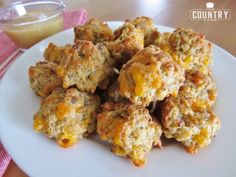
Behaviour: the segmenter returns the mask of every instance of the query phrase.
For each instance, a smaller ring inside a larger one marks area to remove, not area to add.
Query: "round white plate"
[[[60,148],[54,141],[47,138],[43,135],[35,132],[32,127],[33,119],[33,115],[39,107],[40,100],[29,87],[27,71],[30,65],[34,65],[38,61],[43,59],[43,53],[49,42],[61,45],[73,42],[73,30],[69,29],[46,39],[37,44],[20,56],[3,78],[0,87],[0,129],[1,141],[6,149],[13,159],[28,175],[41,177],[45,176],[52,177],[72,177],[76,176],[87,177],[139,177],[143,176],[148,177],[171,177],[175,176],[188,177],[198,177],[202,176],[213,177],[231,177],[236,176],[236,138],[234,137],[236,129],[236,109],[235,105],[236,95],[236,61],[234,57],[216,45],[213,48],[214,62],[212,66],[213,72],[213,77],[216,82],[219,95],[215,107],[215,111],[222,121],[222,127],[217,136],[211,145],[194,156],[189,154],[177,143],[168,144],[162,149],[155,148],[149,154],[146,166],[142,168],[135,167],[128,159],[119,157],[111,153],[109,145],[101,141],[95,136],[91,138],[81,140],[78,144],[71,148],[67,149]],[[110,22],[109,26],[114,29],[121,25],[121,22]],[[157,26],[160,31],[172,31],[173,29],[162,26]]]

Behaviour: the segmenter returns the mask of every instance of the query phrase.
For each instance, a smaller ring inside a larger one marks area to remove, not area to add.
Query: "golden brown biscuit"
[[[179,90],[179,94],[178,98],[180,97],[184,97],[187,101],[188,102],[188,106],[194,111],[202,111],[205,109],[210,109],[213,105],[215,102],[217,95],[216,86],[209,74],[204,74],[199,71],[187,71],[185,75],[185,80],[184,84]]]
[[[37,62],[35,66],[31,66],[28,71],[30,85],[33,90],[34,90],[36,94],[42,97],[45,97],[49,95],[55,88],[63,86],[62,85],[62,80],[56,76],[56,69],[57,65],[53,63],[51,63],[44,61],[39,61],[41,62]]]
[[[67,90],[61,88],[53,90],[52,94],[47,97],[41,101],[40,109],[38,111],[34,116],[34,128],[37,132],[41,132],[50,138],[55,138],[58,144],[62,147],[66,148],[71,146],[77,143],[79,139],[93,132],[96,128],[96,113],[100,105],[99,101],[99,97],[78,91],[76,88],[71,88]]]
[[[157,100],[161,101],[166,97],[170,95],[177,95],[179,88],[183,83],[184,79],[184,70],[172,59],[170,55],[155,46],[151,45],[150,46],[137,53],[127,64],[123,65],[118,79],[120,88],[120,92],[121,96],[128,98],[131,102],[135,104],[147,106],[151,102]]]
[[[188,112],[181,108],[181,103],[177,103],[170,99],[165,99],[162,109],[162,114],[163,130],[165,137],[169,138],[173,138],[182,144],[186,148],[188,152],[193,154],[197,152],[201,149],[207,147],[215,136],[217,132],[220,128],[220,120],[216,116],[211,110],[205,110],[200,112],[196,112],[188,110]]]
[[[151,44],[154,44],[155,39],[159,37],[158,36],[161,34],[157,31],[157,28],[155,27],[151,18],[143,16],[139,17],[135,18],[137,19],[131,20],[126,20],[126,22],[130,22],[131,23],[137,28],[143,31],[144,35],[144,46],[146,47]]]
[[[113,33],[111,29],[109,28],[107,24],[103,22],[93,18],[94,19],[90,19],[85,25],[78,26],[74,28],[75,40],[84,40],[91,41],[95,44],[100,43],[107,41],[112,41],[113,39]]]
[[[58,46],[52,43],[49,43],[48,47],[46,48],[44,53],[44,57],[46,61],[52,62],[56,64],[60,64],[64,59],[65,61],[65,57],[69,57],[73,52],[73,47],[69,44],[66,45],[62,47],[58,47]]]
[[[146,161],[146,154],[151,150],[153,146],[157,146],[161,147],[161,142],[160,137],[162,133],[161,127],[158,123],[153,121],[147,109],[140,106],[130,104],[116,103],[105,103],[102,107],[102,112],[97,115],[97,131],[99,135],[102,140],[110,142],[112,145],[112,152],[120,156],[125,156],[131,159],[133,163],[137,166],[143,166]]]
[[[96,47],[91,41],[77,40],[74,46],[74,51],[73,56],[68,58],[58,66],[57,71],[58,76],[62,78],[63,82],[63,88],[67,88],[74,85],[81,91],[85,91],[93,93],[99,84],[101,89],[106,89],[109,82],[107,79],[114,73],[113,68],[115,61],[111,58],[109,53],[107,49],[101,44],[97,44]]]
[[[183,28],[178,28],[171,35],[167,35],[163,38],[162,36],[162,39],[166,40],[168,37],[168,43],[162,44],[166,42],[160,42],[161,39],[157,39],[156,44],[164,50],[168,52],[173,58],[175,60],[183,67],[187,70],[197,70],[203,72],[205,75],[208,71],[208,67],[209,65],[212,61],[212,54],[211,50],[212,48],[212,44],[206,40],[204,35],[195,32],[191,29]]]
[[[127,22],[126,23],[114,32],[115,38],[115,40],[111,42],[106,42],[105,45],[108,49],[111,54],[116,60],[118,64],[122,66],[122,64],[126,63],[133,55],[144,48],[144,36],[143,32],[139,29],[135,28],[136,27],[132,24]]]
[[[186,80],[184,84],[180,89],[177,97],[170,97],[166,99],[162,104],[161,108],[162,116],[162,122],[164,129],[164,135],[168,138],[174,138],[178,141],[182,143],[190,153],[195,153],[201,149],[209,145],[216,133],[220,128],[220,121],[210,109],[214,103],[216,98],[216,88],[210,76],[202,74],[201,72],[195,72],[191,71],[186,73]]]

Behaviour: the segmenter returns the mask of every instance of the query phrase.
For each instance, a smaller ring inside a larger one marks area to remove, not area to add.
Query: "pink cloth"
[[[6,151],[4,149],[1,143],[0,146],[0,176],[2,176],[6,169],[9,163],[11,158],[10,157]]]
[[[64,29],[67,29],[75,26],[84,24],[87,20],[87,11],[85,9],[81,9],[79,10],[69,11],[65,11],[63,15],[64,21]]]
[[[22,53],[18,48],[4,32],[0,32],[0,80],[6,71],[10,66],[16,59]],[[87,12],[84,8],[79,10],[69,11],[65,11],[63,15],[64,21],[64,29],[67,29],[75,26],[80,25],[85,23],[87,19]],[[9,163],[11,158],[10,157],[4,149],[4,148],[0,142],[0,176],[2,176],[6,169]]]

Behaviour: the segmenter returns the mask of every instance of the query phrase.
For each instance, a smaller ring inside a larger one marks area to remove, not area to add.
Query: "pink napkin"
[[[16,59],[22,53],[18,48],[4,32],[0,32],[0,80],[9,67]],[[66,29],[70,28],[74,26],[80,25],[85,23],[87,19],[87,12],[84,8],[79,10],[71,11],[65,11],[63,15],[64,19],[64,29]],[[4,149],[4,148],[0,142],[0,176],[2,176],[6,169],[9,163],[11,158],[10,157]]]

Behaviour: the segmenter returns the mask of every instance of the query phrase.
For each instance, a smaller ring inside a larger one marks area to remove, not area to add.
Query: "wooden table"
[[[134,18],[138,16],[148,16],[152,18],[156,24],[163,25],[176,28],[177,27],[189,27],[193,29],[206,35],[207,39],[222,47],[235,56],[236,56],[236,14],[235,16],[236,8],[236,0],[210,0],[215,3],[215,8],[221,9],[225,8],[231,10],[231,19],[228,21],[204,22],[205,21],[194,21],[189,18],[190,10],[193,9],[200,9],[205,8],[205,1],[197,0],[153,0],[86,0],[65,0],[68,9],[72,9],[83,8],[87,9],[89,17],[95,17],[105,21],[124,20],[128,18]],[[26,176],[17,166],[12,160],[4,176],[9,177],[24,177]]]
[[[215,9],[231,9],[231,19],[228,21],[204,22],[205,21],[194,21],[190,19],[190,9],[205,9],[207,0],[96,0],[65,0],[66,4],[69,9],[86,8],[90,17],[95,17],[105,21],[124,20],[128,18],[134,18],[142,15],[151,17],[155,23],[155,24],[164,25],[175,28],[178,27],[188,27],[192,29],[201,33],[205,34],[208,40],[216,44],[225,49],[236,57],[236,0],[208,0],[215,3]]]

